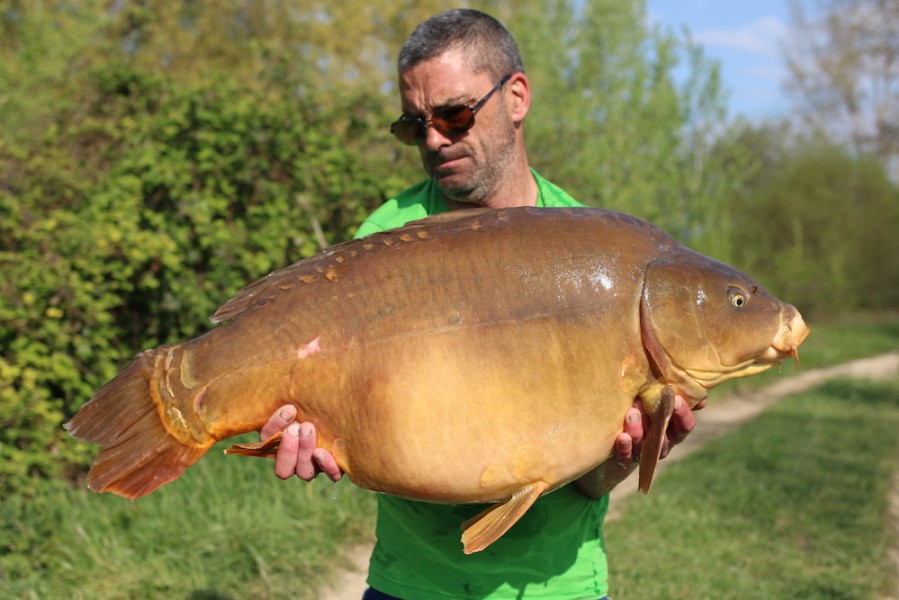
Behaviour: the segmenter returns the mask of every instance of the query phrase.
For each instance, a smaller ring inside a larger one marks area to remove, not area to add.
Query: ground
[[[755,417],[766,408],[784,397],[801,392],[829,379],[837,377],[883,378],[899,376],[899,351],[828,368],[809,371],[782,380],[766,388],[741,395],[733,395],[711,403],[701,412],[698,426],[684,442],[664,461],[659,464],[659,471],[664,470],[665,466],[686,457],[709,440],[729,433]],[[345,557],[346,565],[335,574],[330,588],[322,590],[322,600],[359,600],[366,587],[365,581],[371,544],[366,543],[350,549]],[[624,498],[637,490],[637,477],[630,477],[612,492],[609,520],[617,517],[616,508]],[[891,507],[893,516],[899,529],[899,472],[895,476]],[[891,559],[899,573],[899,541],[891,550]],[[899,590],[895,590],[894,598],[899,598]]]

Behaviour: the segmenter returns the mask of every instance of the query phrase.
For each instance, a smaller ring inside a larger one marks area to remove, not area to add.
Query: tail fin
[[[162,420],[161,400],[151,387],[151,382],[156,373],[158,359],[163,349],[154,349],[138,354],[127,367],[97,392],[64,427],[76,439],[100,445],[102,448],[89,473],[89,488],[96,492],[111,492],[132,500],[150,493],[162,485],[176,479],[208,450],[212,443],[200,446],[186,445],[170,433]]]

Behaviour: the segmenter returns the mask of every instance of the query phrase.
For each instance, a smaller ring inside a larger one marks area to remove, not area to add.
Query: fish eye
[[[728,289],[728,299],[731,305],[735,308],[741,308],[745,306],[749,299],[747,294],[739,288],[732,287]]]

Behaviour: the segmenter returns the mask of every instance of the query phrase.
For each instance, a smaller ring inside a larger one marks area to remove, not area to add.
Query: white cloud
[[[740,27],[724,29],[709,29],[697,32],[693,38],[698,42],[709,47],[715,46],[737,50],[767,57],[773,57],[778,55],[781,42],[785,37],[789,28],[778,18],[770,16],[758,19]]]

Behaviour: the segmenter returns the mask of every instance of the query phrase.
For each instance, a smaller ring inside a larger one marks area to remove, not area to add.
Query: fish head
[[[641,302],[641,335],[660,382],[677,384],[684,393],[697,401],[705,397],[708,390],[724,381],[761,372],[789,357],[798,361],[798,347],[807,336],[809,331],[798,310],[777,298],[747,275],[732,267],[686,249],[669,256],[649,261],[645,271]]]

